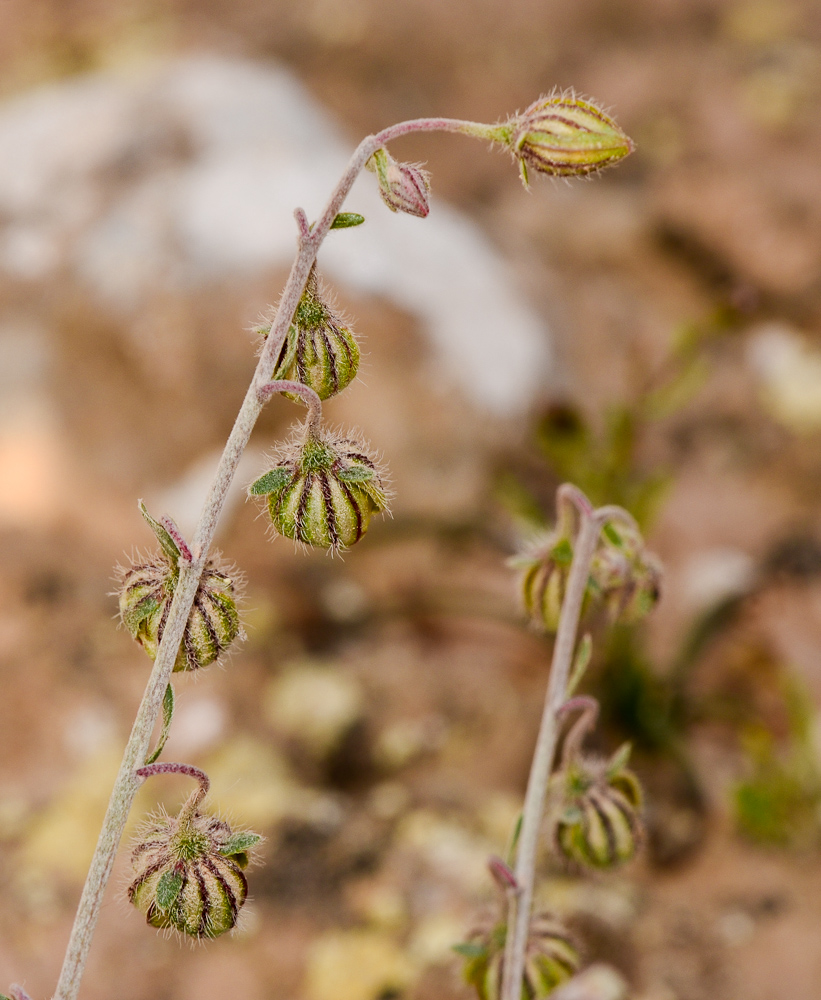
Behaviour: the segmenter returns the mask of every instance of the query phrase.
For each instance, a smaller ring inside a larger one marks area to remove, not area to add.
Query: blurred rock
[[[784,323],[769,323],[755,329],[750,336],[747,361],[762,383],[762,401],[773,417],[794,431],[810,433],[821,429],[821,352],[810,347],[797,331]]]
[[[377,763],[388,771],[399,770],[425,754],[435,752],[442,747],[447,735],[447,727],[444,719],[438,716],[426,716],[420,719],[402,719],[386,727],[378,736],[374,750]]]
[[[264,695],[264,714],[279,733],[305,746],[316,759],[323,759],[335,750],[349,731],[361,719],[364,706],[364,695],[357,681],[330,665],[320,665],[309,661],[286,668],[282,675],[270,683]]]
[[[552,993],[553,1000],[627,1000],[628,994],[627,984],[621,975],[613,968],[600,964],[594,964],[575,976]]]
[[[345,932],[335,930],[322,936],[311,946],[305,977],[305,995],[308,1000],[379,1000],[380,997],[402,991],[410,985],[414,977],[413,965],[388,935],[374,931],[353,930]]]
[[[185,699],[176,701],[173,723],[165,751],[165,758],[174,760],[187,759],[210,749],[224,736],[227,722],[227,715],[224,703],[215,697],[201,696],[189,694]]]
[[[352,151],[329,118],[286,70],[225,57],[192,56],[154,65],[129,75],[109,72],[50,86],[7,102],[0,115],[0,265],[11,278],[40,281],[67,267],[110,310],[135,322],[156,294],[188,293],[231,275],[254,275],[289,265],[295,250],[294,206],[303,205],[311,217],[317,215]],[[357,182],[347,204],[367,216],[367,226],[331,237],[322,255],[327,276],[350,289],[383,297],[421,320],[434,348],[433,376],[444,386],[456,385],[473,404],[499,414],[524,412],[543,382],[549,359],[544,326],[527,306],[498,254],[472,223],[440,202],[425,222],[386,213],[370,176]],[[505,350],[499,350],[500,331],[504,331]]]
[[[431,811],[419,809],[409,814],[401,822],[396,834],[396,844],[405,850],[414,853],[436,877],[459,887],[468,894],[481,894],[490,884],[490,877],[487,870],[487,860],[496,848],[493,844],[456,822],[438,815]]]
[[[327,809],[323,810],[325,796],[298,783],[291,774],[286,761],[269,744],[243,735],[225,743],[204,762],[204,768],[211,778],[212,786],[211,796],[214,806],[238,825],[259,828],[268,828],[285,819],[324,823]]]
[[[408,954],[417,965],[423,968],[434,965],[448,965],[454,963],[453,946],[464,938],[465,918],[446,913],[435,913],[427,916],[418,921],[408,945]]]
[[[690,609],[703,610],[727,598],[747,592],[753,584],[755,576],[755,562],[749,554],[738,549],[728,548],[716,548],[693,553],[682,567],[681,597]]]

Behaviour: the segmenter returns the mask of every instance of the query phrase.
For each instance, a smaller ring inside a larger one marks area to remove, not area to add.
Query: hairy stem
[[[558,490],[558,508],[560,517],[571,505],[577,509],[580,520],[565,596],[560,615],[544,708],[527,787],[515,871],[518,893],[510,899],[501,1000],[520,1000],[526,948],[534,893],[536,857],[548,783],[555,755],[559,717],[566,702],[568,678],[572,664],[583,600],[588,581],[591,563],[603,525],[608,520],[630,516],[618,508],[609,507],[594,511],[585,496],[575,487],[566,484]]]
[[[259,394],[271,377],[317,253],[358,174],[376,150],[393,139],[415,132],[449,131],[492,140],[494,127],[463,121],[437,118],[405,121],[364,139],[355,151],[322,214],[313,227],[307,231],[304,211],[297,210],[298,250],[269,333],[250,384],[221,457],[217,472],[208,494],[191,545],[192,561],[180,561],[180,573],[161,643],[122,760],[81,898],[53,1000],[76,1000],[103,897],[133,799],[141,782],[134,773],[143,763],[148,752],[150,738],[162,704],[219,519],[235,472],[265,400]]]
[[[289,393],[299,396],[308,408],[308,414],[306,420],[306,426],[310,436],[317,437],[320,429],[322,413],[322,407],[320,398],[316,392],[308,386],[301,383],[287,380],[278,380],[267,383],[259,391],[259,398],[264,403],[272,396],[278,393]]]

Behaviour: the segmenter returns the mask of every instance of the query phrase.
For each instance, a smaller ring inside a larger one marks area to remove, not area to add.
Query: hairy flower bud
[[[375,458],[361,441],[351,438],[338,438],[325,431],[303,431],[303,439],[285,449],[272,468],[250,486],[249,495],[265,497],[270,518],[275,531],[282,535],[312,546],[341,550],[352,545],[363,536],[373,514],[388,510],[388,500],[381,471]]]
[[[375,152],[368,162],[367,167],[377,175],[380,195],[389,209],[394,212],[400,211],[418,217],[425,217],[430,213],[429,196],[430,186],[428,173],[416,165],[398,162],[382,147]]]
[[[550,780],[560,797],[560,807],[555,829],[555,838],[558,849],[569,859],[584,866],[602,868],[613,867],[632,858],[641,840],[642,830],[640,815],[642,800],[641,786],[635,774],[625,767],[629,749],[626,745],[609,760],[580,757],[569,762]]]
[[[159,816],[149,822],[132,853],[132,865],[135,877],[128,889],[129,900],[145,915],[148,923],[157,928],[172,928],[195,938],[214,938],[234,927],[248,892],[247,881],[242,870],[248,863],[248,852],[262,838],[248,831],[233,833],[227,823],[212,816],[201,814],[197,808],[199,793],[195,793],[177,817]]]
[[[523,181],[527,186],[529,169],[556,176],[577,176],[592,173],[616,163],[633,151],[634,145],[613,119],[595,104],[567,92],[540,98],[528,107],[524,113],[512,117],[499,130],[514,156],[518,158]]]
[[[525,610],[532,622],[551,633],[556,631],[573,556],[573,548],[569,537],[557,531],[549,531],[534,539],[525,552],[513,560],[513,564],[521,570],[520,589]]]
[[[343,390],[356,376],[360,358],[359,347],[352,331],[323,298],[318,284],[315,269],[312,269],[285,340],[272,376],[272,380],[288,380],[302,383],[315,391],[322,401]],[[263,336],[267,336],[270,330],[270,325],[258,329]]]
[[[119,569],[119,609],[122,622],[135,640],[141,644],[153,660],[163,636],[171,604],[179,577],[179,551],[165,529],[142,508],[145,516],[161,543],[162,549],[148,561]],[[209,560],[203,572],[189,616],[174,667],[174,672],[195,670],[215,662],[242,633],[235,593],[235,578],[222,571],[214,560]]]
[[[629,524],[619,522],[618,526],[607,524],[603,531],[601,540],[591,563],[591,582],[597,593],[603,600],[612,620],[622,624],[632,624],[642,619],[654,608],[661,595],[662,567],[657,557],[647,550],[638,529]]]
[[[572,976],[578,970],[580,958],[572,937],[560,922],[548,914],[541,913],[534,916],[530,924],[525,956],[525,963],[521,993],[522,1000],[541,1000],[549,995],[554,988]],[[500,1000],[504,970],[504,955],[507,926],[506,922],[489,920],[471,933],[467,942],[455,949],[465,958],[464,979],[475,988],[480,1000]]]

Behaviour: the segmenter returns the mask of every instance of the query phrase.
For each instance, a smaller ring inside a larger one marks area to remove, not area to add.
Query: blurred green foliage
[[[732,802],[739,831],[759,843],[790,846],[818,840],[821,829],[821,780],[811,736],[811,703],[780,664],[776,664],[789,719],[788,734],[777,739],[763,721],[753,699],[734,701],[731,713],[721,695],[694,698],[688,688],[695,668],[715,641],[735,625],[750,596],[766,585],[774,569],[764,560],[757,585],[746,592],[727,597],[699,613],[690,623],[672,660],[660,669],[648,654],[642,625],[618,626],[601,632],[588,682],[600,703],[603,723],[622,738],[630,739],[649,761],[663,759],[673,764],[690,805],[707,806],[687,746],[687,733],[692,722],[709,720],[729,726],[736,732],[751,771],[732,791]],[[684,327],[675,339],[667,360],[648,385],[633,398],[600,414],[587,415],[570,403],[549,405],[537,423],[535,443],[554,478],[578,484],[596,506],[612,502],[629,509],[645,532],[654,519],[675,476],[673,465],[649,461],[644,446],[650,432],[663,437],[675,423],[673,419],[690,404],[710,375],[710,353],[717,340],[736,331],[745,318],[729,307],[720,307],[705,322]],[[518,522],[525,527],[544,526],[548,518],[525,478],[509,473],[499,481],[498,496]]]
[[[787,737],[779,742],[761,722],[752,722],[743,727],[741,734],[742,748],[749,761],[751,773],[747,779],[737,784],[733,792],[733,803],[737,826],[742,833],[756,842],[778,846],[805,847],[818,842],[821,816],[821,779],[813,737],[813,705],[806,691],[794,680],[784,675],[782,681],[789,723]]]

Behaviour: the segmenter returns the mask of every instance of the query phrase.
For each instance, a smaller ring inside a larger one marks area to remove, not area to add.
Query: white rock
[[[7,102],[0,112],[0,209],[7,222],[0,230],[0,267],[14,277],[38,281],[66,263],[106,306],[135,317],[151,291],[183,290],[289,264],[295,249],[294,207],[301,205],[315,218],[354,148],[300,84],[283,69],[225,57],[200,56],[174,59],[127,77],[112,71],[49,86]],[[385,298],[418,318],[433,347],[431,369],[440,383],[456,387],[478,407],[500,415],[522,414],[537,395],[551,363],[544,324],[525,303],[501,256],[472,222],[437,199],[426,221],[391,214],[381,205],[372,176],[359,178],[345,207],[364,212],[368,223],[360,229],[332,234],[322,253],[322,267],[337,284]]]
[[[709,607],[726,598],[742,594],[753,585],[755,573],[755,563],[751,556],[738,549],[720,547],[694,553],[683,567],[683,598],[692,609],[701,609]]]

